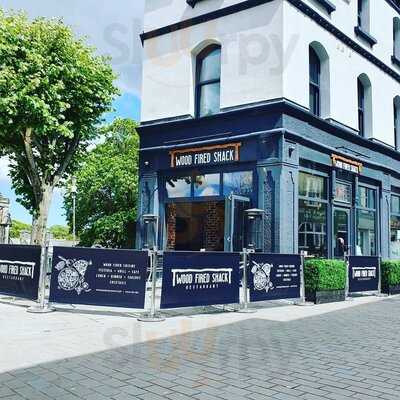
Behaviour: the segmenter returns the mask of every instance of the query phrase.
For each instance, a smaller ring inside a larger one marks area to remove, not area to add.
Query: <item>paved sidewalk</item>
[[[89,308],[78,311],[69,309],[48,315],[28,315],[23,307],[0,304],[0,399],[59,400],[79,399],[96,400],[148,400],[205,400],[274,399],[278,400],[357,399],[367,400],[376,399],[400,400],[400,298],[381,299],[363,298],[346,303],[310,307],[280,306],[259,310],[256,314],[214,313],[207,315],[175,316],[160,324],[144,324],[115,311],[108,310],[102,313]]]

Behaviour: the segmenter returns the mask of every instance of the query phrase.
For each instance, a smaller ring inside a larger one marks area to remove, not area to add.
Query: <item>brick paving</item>
[[[400,297],[355,307],[318,316],[289,322],[273,322],[257,318],[257,313],[252,319],[157,341],[149,342],[45,364],[0,375],[0,400],[51,400],[103,400],[107,399],[120,400],[224,400],[263,399],[286,400],[302,399],[307,400],[357,400],[400,400]]]

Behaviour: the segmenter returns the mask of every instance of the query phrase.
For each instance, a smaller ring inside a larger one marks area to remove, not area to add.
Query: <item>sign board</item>
[[[39,280],[40,276],[41,250],[40,246],[0,245],[0,294],[9,295],[24,298],[31,300],[37,300],[38,296]]]
[[[331,157],[333,166],[339,169],[350,172],[354,173],[359,174],[362,172],[363,164],[359,162],[346,158],[342,156],[333,154]]]
[[[198,148],[193,148],[170,151],[171,163],[171,168],[185,167],[204,166],[214,165],[237,162],[240,161],[240,151],[241,143],[231,143],[229,144],[217,145]]]
[[[248,270],[250,297],[250,302],[282,299],[297,298],[301,297],[301,256],[297,255],[266,254],[258,253],[251,253],[248,258]]]
[[[372,291],[379,291],[379,285],[380,263],[378,257],[351,256],[349,259],[349,293]]]
[[[60,303],[136,308],[143,309],[145,302],[145,291],[148,263],[148,252],[139,251],[80,248],[54,247],[52,273],[50,293],[50,301]]]
[[[239,275],[240,257],[240,253],[210,252],[165,252],[163,260],[164,265],[163,270],[163,279],[161,299],[161,309],[172,308],[239,303],[239,292],[240,280]]]

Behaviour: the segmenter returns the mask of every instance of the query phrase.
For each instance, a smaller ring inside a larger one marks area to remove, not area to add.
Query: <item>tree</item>
[[[10,160],[10,173],[14,189],[21,204],[27,208],[32,215],[32,244],[44,244],[48,215],[54,189],[58,185],[73,171],[85,152],[89,142],[96,138],[98,132],[95,128],[104,113],[110,111],[113,98],[118,92],[113,83],[115,76],[106,58],[95,55],[95,50],[87,46],[82,39],[76,39],[71,29],[58,20],[39,18],[31,21],[22,13],[5,13],[0,10],[0,156],[7,154]]]
[[[76,225],[81,245],[88,246],[95,244],[100,244],[106,247],[125,248],[133,246],[134,230],[137,213],[138,175],[138,154],[139,140],[136,131],[136,125],[134,121],[127,119],[117,119],[111,124],[100,129],[100,133],[104,136],[105,140],[91,151],[76,174],[76,181],[78,190],[76,204]],[[70,227],[72,222],[72,199],[67,196],[65,202],[65,207]]]
[[[31,225],[27,224],[17,220],[12,220],[12,223],[10,231],[10,237],[14,239],[19,238],[20,238],[22,232],[25,231],[30,233],[32,228]]]
[[[69,227],[64,226],[60,225],[54,225],[50,227],[49,231],[52,237],[53,238],[57,240],[67,240],[72,241],[73,237],[70,231]]]

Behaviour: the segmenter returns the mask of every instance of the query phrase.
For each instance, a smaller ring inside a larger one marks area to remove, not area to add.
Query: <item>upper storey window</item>
[[[358,78],[357,82],[358,102],[358,113],[359,135],[368,138],[372,137],[372,93],[370,80],[366,74],[361,74]]]
[[[396,17],[393,20],[393,54],[392,61],[399,66],[400,66],[400,18]]]
[[[221,47],[218,45],[210,45],[197,56],[196,63],[196,116],[199,117],[216,114],[220,111],[220,95],[221,73]]]
[[[321,63],[319,58],[314,49],[311,46],[309,49],[309,65],[310,95],[309,93],[310,101],[310,111],[315,115],[320,116],[321,110]]]
[[[357,26],[355,27],[355,31],[356,35],[366,42],[372,47],[378,42],[370,33],[370,0],[358,0],[358,15]]]

